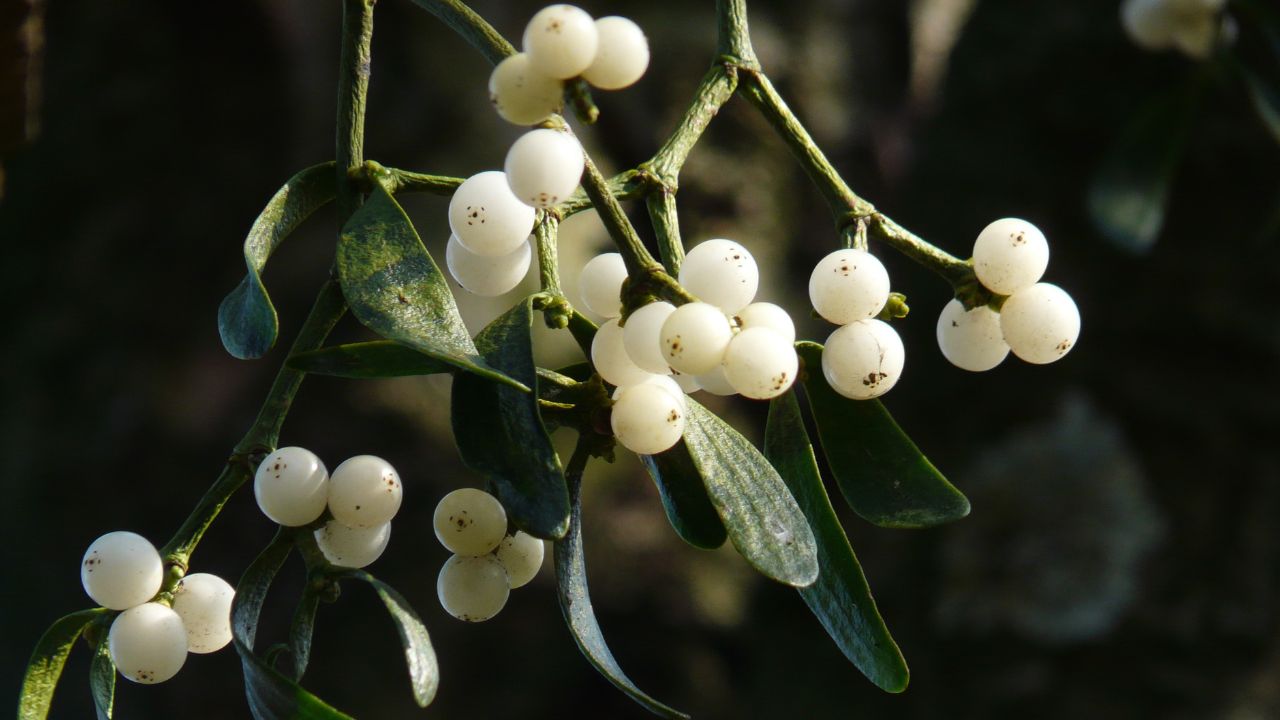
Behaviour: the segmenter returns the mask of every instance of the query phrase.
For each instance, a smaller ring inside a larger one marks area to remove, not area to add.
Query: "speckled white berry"
[[[235,593],[234,588],[225,580],[218,576],[206,573],[193,573],[185,576],[176,587],[172,608],[181,619],[186,631],[189,652],[201,654],[214,652],[228,645],[232,641],[231,608]]]
[[[773,330],[788,343],[795,343],[795,329],[793,321],[789,313],[778,305],[766,302],[756,302],[747,306],[737,313],[736,317],[740,329],[744,330],[756,327],[763,327]]]
[[[583,78],[596,87],[607,90],[622,89],[635,83],[644,75],[650,60],[650,52],[647,39],[639,26],[628,18],[610,16],[595,20],[598,39],[597,51],[590,65],[582,74]]]
[[[583,150],[577,139],[566,132],[544,128],[527,132],[512,145],[507,154],[504,167],[511,192],[524,204],[538,208],[551,207],[566,199],[578,187],[585,165]]]
[[[490,99],[500,117],[516,125],[533,125],[544,121],[552,114],[560,111],[563,103],[563,81],[549,77],[530,69],[527,53],[517,53],[506,58],[496,66],[490,76],[489,85]]]
[[[325,525],[313,532],[317,545],[330,563],[336,566],[354,568],[362,568],[371,564],[381,556],[388,545],[391,532],[391,522],[369,528],[351,528],[331,519]]]
[[[566,79],[579,75],[590,66],[597,53],[599,39],[596,25],[590,14],[575,6],[564,4],[556,4],[544,8],[535,14],[526,27],[523,36],[523,50],[528,55],[531,66],[538,72],[551,78]]]
[[[505,537],[495,552],[495,556],[507,572],[511,589],[522,587],[533,579],[543,564],[545,552],[544,541],[518,530],[515,535]]]
[[[686,421],[682,403],[667,389],[654,384],[644,383],[625,388],[611,408],[611,428],[619,443],[633,452],[646,455],[660,453],[670,448],[679,441],[683,433]]]
[[[1043,276],[1049,260],[1049,249],[1047,241],[1042,232],[1029,222],[1016,218],[1004,218],[990,223],[979,235],[973,248],[973,259],[974,271],[980,283],[995,293],[1007,295],[1035,283]]]
[[[311,451],[298,447],[284,447],[276,450],[266,457],[257,469],[254,482],[255,497],[260,508],[267,517],[280,525],[294,527],[308,524],[320,517],[326,506],[329,490],[329,475],[323,462]]]
[[[809,280],[809,295],[814,308],[822,317],[835,324],[845,324],[875,317],[887,303],[890,287],[889,277],[882,263],[874,256],[862,250],[850,249],[840,249],[826,256],[815,267]]]
[[[507,533],[508,519],[504,508],[494,496],[482,490],[471,488],[462,488],[450,492],[441,499],[434,512],[433,523],[437,539],[449,550],[459,555],[482,555],[495,549]]]
[[[822,357],[822,369],[828,384],[841,395],[858,400],[875,398],[889,391],[900,380],[905,358],[904,348],[898,333],[889,325],[879,320],[871,319],[848,324],[837,329],[828,339]]]
[[[132,532],[118,531],[99,536],[88,548],[82,560],[81,569],[82,584],[87,594],[101,606],[114,610],[124,610],[146,602],[159,592],[164,575],[163,563],[155,547],[145,538]]]
[[[693,302],[681,306],[668,316],[662,327],[660,338],[663,354],[668,365],[679,372],[696,375],[709,372],[721,363],[725,350],[733,334],[728,320],[718,307],[702,302]]]
[[[506,604],[510,591],[510,581],[506,570],[493,554],[477,556],[453,555],[442,567],[437,580],[437,591],[439,600],[444,610],[457,619],[469,622],[481,622],[493,618]]]
[[[798,358],[792,342],[767,327],[746,328],[734,336],[727,348],[723,363],[725,376],[731,386],[740,394],[748,398],[764,400],[779,396],[787,391],[795,381],[798,369]]]
[[[1009,353],[1009,347],[1003,339],[1000,315],[987,306],[979,306],[967,311],[959,300],[954,299],[945,305],[939,317],[936,332],[939,347],[945,358],[955,366],[973,372],[983,372],[998,366]]]
[[[108,635],[108,649],[112,660],[120,674],[131,681],[143,684],[153,684],[163,682],[175,676],[185,662],[188,654],[187,633],[182,620],[175,611],[161,604],[148,602],[123,611],[113,622]]]
[[[702,301],[718,307],[725,313],[732,315],[743,309],[754,299],[759,283],[758,267],[752,255],[740,243],[725,239],[713,239],[702,242],[690,249],[681,266],[678,280],[682,286]]]
[[[1037,364],[1051,363],[1065,356],[1077,343],[1081,326],[1081,317],[1075,303],[1068,293],[1057,286],[1047,283],[1038,283],[1013,293],[1005,302],[1000,311],[1001,327],[1005,341],[1016,356],[1025,361]]]
[[[455,191],[450,200],[448,214],[450,229],[464,247],[474,254],[498,257],[508,256],[524,244],[532,232],[535,220],[535,210],[518,199],[513,193],[504,172],[495,170],[478,173],[466,179]]]
[[[402,501],[403,490],[400,478],[394,467],[384,459],[370,455],[359,455],[346,460],[335,469],[330,480],[329,510],[337,521],[352,528],[373,528],[390,521],[398,511]]]

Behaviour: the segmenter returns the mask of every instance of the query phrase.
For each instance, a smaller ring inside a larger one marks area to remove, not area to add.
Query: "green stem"
[[[674,190],[680,170],[686,161],[689,154],[720,109],[733,95],[738,85],[736,68],[723,64],[716,64],[711,67],[703,77],[693,99],[675,128],[651,160],[641,166],[660,185]]]
[[[629,169],[615,176],[607,181],[608,190],[618,201],[638,199],[648,194],[649,185],[645,176],[635,169]],[[556,213],[563,219],[583,211],[593,208],[593,204],[584,189],[580,188],[555,208]]]
[[[945,279],[956,289],[973,282],[975,278],[971,264],[946,252],[919,237],[882,214],[876,213],[869,217],[870,223],[869,230],[887,244],[914,261],[938,274]]]
[[[607,183],[589,156],[584,152],[585,168],[582,185],[623,258],[630,276],[636,277],[662,270],[661,265],[656,261],[645,247]]]
[[[559,275],[557,244],[558,221],[554,214],[544,212],[539,214],[539,220],[534,229],[534,236],[539,266],[540,286],[543,292],[560,298],[564,297]]]
[[[338,107],[336,141],[337,198],[342,217],[348,217],[361,203],[359,192],[351,178],[351,171],[358,171],[363,162],[363,147],[365,112],[370,74],[374,0],[343,0],[342,40],[338,84]]]
[[[365,174],[380,173],[384,183],[391,193],[418,192],[450,197],[463,182],[462,178],[421,173],[394,168],[385,168],[372,161],[366,161],[365,166]]]
[[[494,66],[506,57],[516,53],[515,48],[485,20],[464,3],[457,0],[413,0],[413,2],[434,15],[461,36],[484,56]]]
[[[758,68],[759,64],[750,40],[746,6],[746,0],[717,0],[718,51],[720,55],[730,58],[743,67]]]
[[[646,197],[646,204],[657,239],[660,255],[669,276],[678,277],[684,256],[683,242],[681,238],[675,193],[664,189],[652,192]]]

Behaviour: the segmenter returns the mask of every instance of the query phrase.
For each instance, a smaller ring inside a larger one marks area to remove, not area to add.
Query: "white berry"
[[[118,531],[99,536],[89,547],[82,560],[81,571],[82,584],[87,594],[101,606],[114,610],[124,610],[147,602],[159,591],[164,575],[163,563],[155,547],[145,538],[132,532]]]
[[[597,53],[599,40],[596,24],[588,13],[577,7],[565,4],[547,6],[535,14],[527,25],[523,35],[523,51],[528,54],[531,66],[538,72],[551,78],[566,79],[579,75],[590,66]]]
[[[697,376],[672,370],[669,376],[685,394],[690,394],[701,389]]]
[[[725,313],[734,314],[746,307],[754,299],[759,283],[759,274],[757,265],[751,254],[739,243],[725,239],[711,239],[694,246],[687,254],[681,266],[679,277],[680,284],[702,301],[718,307]]]
[[[228,645],[232,641],[231,608],[235,593],[234,588],[224,579],[208,573],[194,573],[186,576],[177,584],[172,607],[181,619],[186,632],[188,648],[190,652],[201,654],[214,652]]]
[[[1172,43],[1174,20],[1169,3],[1165,0],[1124,0],[1120,9],[1122,26],[1136,45],[1148,50],[1157,50],[1169,47]]]
[[[504,166],[510,189],[520,201],[532,207],[545,208],[553,206],[565,199],[577,188],[584,169],[584,155],[578,140],[568,133],[545,128],[530,131],[519,138],[509,149]]]
[[[259,507],[266,516],[278,524],[291,527],[305,525],[319,518],[326,506],[329,490],[329,475],[323,462],[311,451],[298,447],[284,447],[276,450],[266,457],[258,467],[255,475],[254,492]]]
[[[359,455],[346,460],[334,470],[330,482],[329,508],[335,520],[347,526],[354,528],[373,528],[388,522],[393,518],[401,505],[403,492],[401,480],[395,469],[384,459],[370,455]]]
[[[879,320],[871,319],[849,324],[837,329],[828,339],[822,357],[822,369],[828,384],[842,396],[860,400],[878,397],[891,389],[901,377],[905,356],[903,344],[898,334],[891,326]]]
[[[939,317],[936,332],[939,348],[946,359],[957,367],[973,372],[983,372],[998,366],[1009,353],[1009,347],[1003,339],[1000,314],[985,305],[966,311],[960,300],[954,299],[945,305]]]
[[[795,328],[791,316],[782,308],[775,304],[764,302],[756,302],[747,306],[736,314],[740,329],[744,330],[756,327],[767,328],[774,331],[788,343],[795,343]]]
[[[607,90],[615,90],[627,87],[638,81],[647,69],[650,59],[648,42],[642,30],[635,22],[623,17],[610,16],[595,20],[598,39],[596,55],[588,68],[582,72],[582,77],[596,87]]]
[[[544,541],[518,530],[515,535],[505,537],[495,552],[495,556],[507,572],[511,589],[515,589],[524,586],[534,578],[541,567],[544,559],[545,551]]]
[[[469,556],[453,555],[442,567],[437,580],[437,591],[439,600],[444,610],[457,619],[469,622],[480,622],[488,620],[501,611],[507,601],[511,587],[507,572],[494,555]]]
[[[717,396],[729,396],[736,395],[737,391],[729,381],[723,365],[717,365],[714,369],[707,373],[696,376],[700,389]]]
[[[973,251],[974,271],[980,283],[988,289],[999,294],[1007,295],[1035,283],[1043,276],[1049,260],[1049,248],[1046,238],[1040,230],[1027,221],[1015,218],[1004,218],[993,222],[984,228],[976,240]]]
[[[443,546],[455,554],[466,556],[482,555],[495,549],[506,534],[508,521],[505,509],[494,496],[482,490],[471,488],[462,488],[451,492],[441,499],[434,512],[433,521],[436,536]]]
[[[584,305],[592,312],[604,318],[613,318],[621,315],[621,287],[628,275],[623,258],[619,253],[606,253],[594,257],[584,265],[579,278],[580,291]]]
[[[314,532],[316,543],[328,562],[336,566],[352,568],[363,568],[375,562],[384,552],[389,542],[391,530],[391,522],[369,528],[350,528],[334,520],[329,520],[325,525]]]
[[[862,250],[850,249],[840,249],[826,256],[815,266],[809,281],[809,295],[814,308],[824,318],[833,323],[842,325],[875,317],[887,303],[890,287],[888,274],[882,263],[874,256]]]
[[[731,386],[741,395],[754,399],[768,399],[781,395],[789,389],[796,379],[798,368],[798,358],[792,342],[770,329],[762,326],[743,330],[733,337],[726,350],[723,365],[726,378]]]
[[[623,328],[625,349],[631,360],[642,369],[650,373],[664,375],[671,372],[662,353],[660,341],[660,332],[663,324],[676,307],[667,302],[657,301],[637,309],[628,317]]]
[[[687,400],[686,393],[672,375],[663,375],[651,374],[643,381],[636,384],[650,384],[660,387],[672,395],[680,406],[682,412],[687,412]],[[615,388],[611,398],[616,402],[623,392],[634,385]]]
[[[681,400],[677,400],[669,390],[654,384],[642,383],[624,389],[612,407],[611,418],[611,427],[619,443],[633,452],[647,455],[663,452],[677,443],[683,434],[686,421]]]
[[[524,242],[507,256],[489,256],[474,254],[459,242],[457,235],[451,235],[446,247],[446,264],[451,276],[467,291],[479,296],[494,297],[507,293],[517,287],[527,274],[532,260],[532,250],[529,242]]]
[[[535,218],[535,210],[519,200],[513,193],[504,172],[495,170],[478,173],[465,180],[455,191],[449,203],[448,214],[450,229],[466,249],[475,254],[499,257],[510,255],[526,242],[533,229]]]
[[[728,320],[718,307],[703,302],[693,302],[681,306],[667,317],[660,334],[661,347],[667,364],[679,372],[697,375],[709,372],[720,364],[732,334]]]
[[[1080,333],[1081,319],[1077,306],[1070,295],[1054,284],[1038,283],[1013,293],[1005,302],[1000,311],[1001,325],[1004,338],[1015,355],[1025,361],[1038,364],[1051,363],[1061,358],[1074,347]]]
[[[112,661],[122,676],[137,683],[152,684],[163,682],[175,676],[185,662],[188,652],[187,632],[179,615],[173,610],[161,604],[148,602],[122,612],[113,622],[108,635],[108,648]]]
[[[636,384],[645,381],[651,373],[637,366],[626,351],[624,331],[618,324],[617,319],[611,319],[600,326],[593,339],[591,350],[591,362],[597,372],[606,382],[619,387]]]
[[[529,65],[528,56],[524,53],[517,53],[506,58],[496,66],[490,76],[489,85],[490,100],[502,118],[516,125],[532,125],[540,123],[561,109],[563,102],[563,82],[534,71]]]

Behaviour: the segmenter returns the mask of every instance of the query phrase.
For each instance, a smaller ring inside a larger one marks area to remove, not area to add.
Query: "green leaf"
[[[844,655],[870,680],[884,690],[895,693],[904,691],[910,678],[905,660],[880,615],[863,572],[835,513],[821,479],[816,459],[805,428],[795,393],[789,392],[771,401],[765,437],[765,453],[797,500],[815,534],[820,573],[815,584],[797,591]]]
[[[452,395],[452,427],[461,456],[466,465],[486,478],[516,526],[535,537],[554,539],[563,536],[568,524],[569,502],[563,471],[539,412],[536,395],[522,392],[461,372],[454,379]],[[537,385],[537,373],[532,354],[531,331],[533,312],[530,299],[526,298],[491,323],[476,337],[476,344],[490,366],[531,387]]]
[[[433,701],[439,685],[439,665],[427,629],[406,599],[390,586],[362,570],[353,570],[342,575],[342,577],[358,579],[371,585],[382,600],[396,625],[403,647],[415,700],[420,707],[426,707]]]
[[[349,716],[331,707],[278,671],[253,652],[259,616],[270,585],[292,549],[292,534],[282,530],[245,571],[237,587],[232,609],[233,642],[241,658],[248,702],[252,715],[258,720],[350,720]]]
[[[90,687],[98,720],[111,720],[113,713],[113,709],[116,680],[116,668],[110,656],[108,644],[105,631],[102,640],[98,643],[90,670]],[[103,625],[103,630],[107,631],[109,626]]]
[[[314,584],[308,580],[304,587],[290,624],[288,650],[293,662],[293,673],[292,678],[296,681],[301,681],[309,664],[310,654],[319,602],[319,592]],[[269,664],[276,664],[268,659]]]
[[[750,442],[729,425],[690,398],[684,440],[694,464],[703,480],[707,493],[727,532],[729,539],[744,559],[763,574],[782,583],[798,587],[809,586],[819,574],[814,536],[799,507],[775,469]]]
[[[1191,100],[1199,96],[1184,90],[1173,95],[1159,96],[1147,104],[1122,132],[1104,157],[1088,191],[1087,204],[1091,218],[1102,234],[1122,249],[1137,253],[1146,252],[1154,244],[1163,226],[1170,191],[1176,168],[1180,161],[1193,118],[1195,105]]]
[[[801,341],[796,346],[807,370],[801,377],[825,456],[839,488],[853,510],[872,523],[885,527],[904,528],[929,527],[966,517],[970,508],[967,498],[944,478],[905,434],[878,400],[854,400],[843,397],[830,388],[820,370],[822,345]]]
[[[352,313],[365,325],[386,339],[393,340],[462,370],[527,391],[530,387],[492,368],[479,355],[458,312],[454,299],[441,272],[424,246],[406,214],[386,189],[375,183],[369,198],[350,218],[342,229],[337,250],[337,266],[342,287]]]
[[[261,358],[273,345],[278,333],[278,317],[260,276],[270,256],[283,240],[317,209],[334,199],[336,191],[336,176],[333,161],[305,169],[292,177],[275,194],[253,224],[244,243],[244,255],[248,274],[220,305],[218,316],[219,332],[224,345],[230,354],[241,359]]]
[[[54,622],[39,640],[28,662],[19,696],[17,716],[19,720],[42,720],[46,718],[61,674],[67,658],[76,641],[88,626],[109,611],[101,607],[72,613]]]
[[[620,690],[649,711],[661,717],[686,719],[690,717],[658,701],[641,691],[623,672],[606,643],[594,613],[588,591],[581,521],[581,473],[570,473],[569,486],[572,510],[567,533],[553,544],[553,553],[560,605],[566,622],[579,649],[596,670]]]
[[[703,481],[683,439],[668,451],[655,455],[641,455],[641,459],[658,489],[669,521],[679,536],[686,542],[698,548],[713,549],[722,546],[727,537],[727,532],[708,495]]]
[[[315,374],[357,379],[384,378],[449,373],[455,369],[450,365],[396,342],[381,340],[332,346],[292,355],[286,364],[293,369]]]

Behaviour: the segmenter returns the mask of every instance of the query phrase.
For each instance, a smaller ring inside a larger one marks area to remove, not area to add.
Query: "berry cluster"
[[[215,575],[198,573],[185,576],[175,588],[171,599],[157,598],[163,582],[164,566],[157,549],[141,535],[118,530],[99,537],[87,549],[81,565],[82,586],[92,599],[107,609],[123,611],[113,621],[108,636],[108,649],[111,659],[123,677],[142,684],[160,683],[172,678],[184,664],[188,653],[212,653],[231,642],[230,610],[235,591],[230,584]]]
[[[1235,40],[1238,30],[1235,20],[1223,11],[1227,0],[1125,0],[1121,7],[1121,22],[1130,37],[1139,47],[1153,51],[1175,48],[1193,58],[1202,59],[1209,57],[1217,44],[1229,45]]]
[[[877,258],[864,250],[842,249],[827,255],[814,267],[809,280],[809,298],[818,314],[829,321],[841,326],[828,337],[822,359],[823,372],[830,386],[845,397],[862,400],[875,398],[889,391],[900,379],[905,359],[903,344],[897,332],[887,323],[877,318],[888,302],[890,285],[887,271]]]
[[[328,507],[331,518],[314,532],[316,543],[328,561],[337,567],[362,568],[374,562],[384,551],[389,541],[392,521],[402,502],[402,484],[396,471],[386,460],[370,455],[360,455],[344,461],[330,475],[322,461],[311,451],[298,447],[284,447],[273,452],[259,465],[254,482],[254,491],[259,507],[273,521],[283,526],[298,527],[309,525],[319,519]]]
[[[597,88],[608,90],[622,89],[637,82],[647,69],[650,55],[647,40],[641,29],[628,18],[612,16],[594,20],[586,11],[571,5],[559,4],[546,7],[533,16],[523,33],[523,51],[508,57],[496,66],[489,80],[490,99],[501,117],[516,125],[533,125],[544,121],[561,109],[565,82],[578,76]]]
[[[671,448],[683,434],[686,411],[685,393],[704,390],[717,395],[739,394],[754,399],[768,399],[784,393],[795,380],[799,362],[794,349],[795,327],[786,310],[769,303],[753,303],[759,284],[758,266],[751,255],[739,242],[714,238],[692,248],[683,262],[678,279],[684,288],[702,300],[677,307],[661,300],[638,307],[620,325],[622,284],[627,275],[621,256],[615,252],[598,256],[584,266],[580,281],[585,306],[608,319],[598,330],[591,348],[592,363],[603,379],[616,387],[610,424],[621,445],[639,454],[653,454]]]
[[[442,567],[437,580],[437,592],[442,607],[455,618],[469,622],[482,622],[494,617],[506,604],[510,590],[524,586],[536,575],[544,560],[544,546],[542,541],[521,531],[509,535],[506,512],[498,500],[488,493],[478,489],[465,488],[449,492],[435,508],[433,522],[436,536],[443,546],[454,554]]]
[[[1048,265],[1049,249],[1045,235],[1028,221],[1014,218],[1004,218],[989,224],[979,235],[973,248],[973,265],[978,281],[990,291],[1005,298],[998,311],[987,305],[967,309],[958,299],[951,300],[943,309],[937,324],[937,339],[943,355],[956,367],[975,372],[986,371],[999,365],[1010,351],[1022,360],[1037,364],[1051,363],[1066,355],[1075,344],[1081,328],[1080,314],[1070,295],[1056,285],[1039,282]]]

